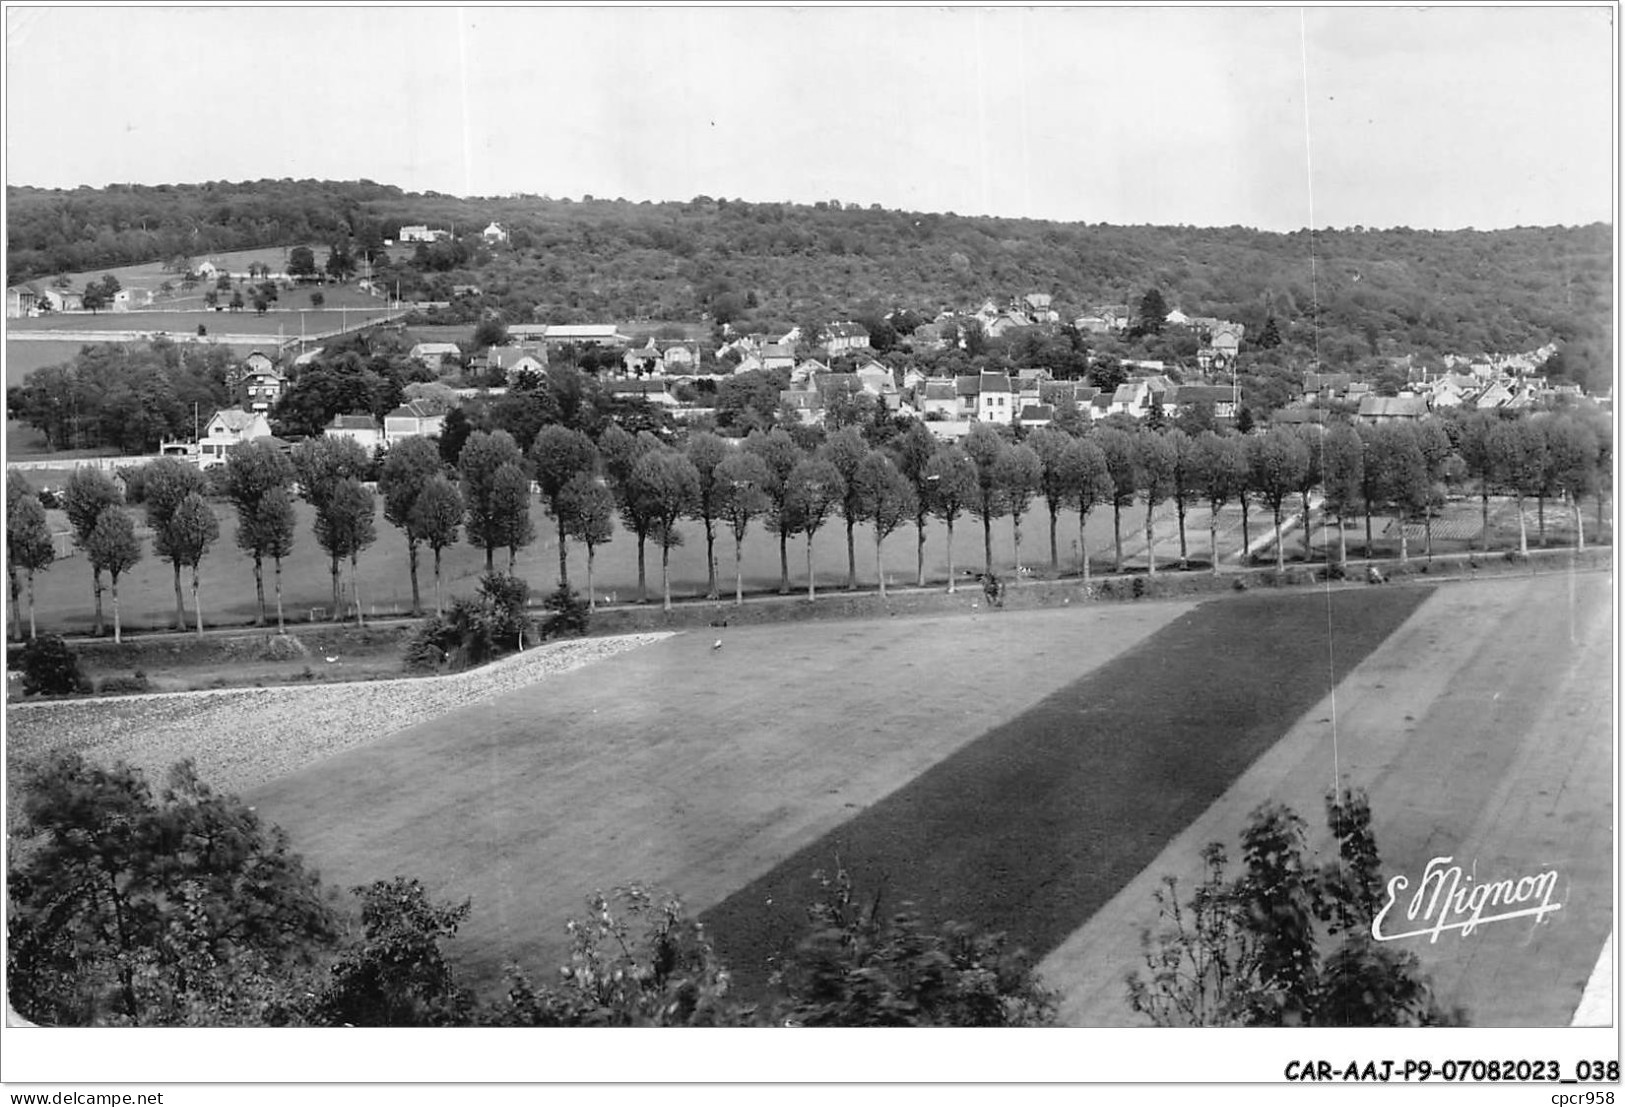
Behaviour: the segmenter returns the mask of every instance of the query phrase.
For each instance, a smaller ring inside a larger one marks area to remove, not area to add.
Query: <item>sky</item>
[[[700,195],[769,202],[830,200],[913,210],[1119,224],[1240,225],[1283,231],[1312,227],[1492,228],[1611,221],[1615,188],[1614,6],[1562,7],[745,7],[8,7],[6,14],[6,182],[53,188],[276,178],[358,179],[454,194],[685,200]]]

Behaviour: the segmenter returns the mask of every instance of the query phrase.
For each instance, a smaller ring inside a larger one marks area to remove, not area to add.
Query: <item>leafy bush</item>
[[[523,638],[528,631],[534,635],[533,625],[527,613],[530,585],[521,577],[493,571],[482,575],[479,586],[480,603],[487,614],[492,642],[507,649],[509,642],[512,649],[522,648]]]
[[[1142,576],[1133,578],[1131,587],[1133,598],[1138,599],[1143,598],[1147,592],[1147,580]]]
[[[461,645],[449,619],[445,616],[435,615],[422,620],[404,648],[404,662],[407,669],[413,671],[434,671],[449,663],[451,651]]]
[[[79,665],[77,656],[59,635],[43,635],[32,640],[23,647],[20,657],[23,690],[26,695],[52,695],[71,694],[89,690],[89,685]]]
[[[1215,841],[1201,852],[1207,875],[1188,901],[1180,900],[1177,879],[1168,876],[1155,894],[1162,929],[1141,934],[1147,977],[1136,971],[1127,979],[1129,1006],[1154,1024],[1166,1026],[1410,1026],[1465,1025],[1464,1011],[1439,1007],[1416,956],[1375,942],[1370,931],[1385,885],[1364,793],[1344,791],[1326,796],[1327,822],[1338,845],[1338,856],[1317,868],[1308,858],[1304,822],[1290,808],[1272,802],[1255,809],[1242,836],[1242,873],[1230,879],[1226,849]]]
[[[116,469],[117,476],[124,481],[125,489],[125,504],[132,506],[144,505],[146,498],[146,480],[147,474],[145,464],[134,466],[121,466]]]
[[[540,630],[542,639],[568,636],[583,636],[587,634],[591,615],[588,603],[575,591],[562,584],[544,600],[544,608],[550,613],[542,620]]]
[[[535,635],[534,626],[526,611],[530,586],[521,578],[493,571],[482,576],[477,598],[457,597],[443,616],[433,616],[423,620],[403,650],[404,665],[412,671],[433,671],[445,667],[461,670],[482,665],[508,652],[521,648],[526,634]]]
[[[96,691],[102,695],[113,695],[145,693],[150,690],[150,683],[144,675],[133,675],[129,677],[111,676],[102,678],[97,684]]]
[[[907,909],[882,921],[878,901],[865,906],[855,895],[849,874],[839,867],[834,875],[815,873],[823,894],[807,911],[814,931],[802,941],[777,981],[788,991],[785,1003],[790,1024],[804,1026],[946,1026],[975,1027],[1055,1025],[1058,996],[1043,987],[1026,952],[1008,948],[1004,934],[978,932],[968,925],[951,923],[931,932]]]

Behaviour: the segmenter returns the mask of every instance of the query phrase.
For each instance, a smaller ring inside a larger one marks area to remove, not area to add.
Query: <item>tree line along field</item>
[[[252,561],[236,547],[237,521],[229,505],[215,504],[221,535],[201,565],[201,597],[206,625],[244,625],[257,614]],[[359,587],[366,615],[408,615],[411,595],[404,535],[384,519],[381,502],[375,511],[376,542],[358,558]],[[87,633],[93,621],[90,565],[82,553],[74,552],[35,577],[36,614],[41,632]],[[315,608],[326,617],[332,605],[329,561],[313,535],[314,509],[298,502],[295,548],[283,564],[284,611],[290,621],[307,621]],[[150,532],[141,526],[147,556],[119,582],[125,629],[167,629],[174,620],[173,569],[151,553]],[[626,603],[637,601],[637,539],[617,525],[614,538],[595,552],[593,591],[598,600]],[[556,531],[538,503],[532,505],[537,540],[520,552],[513,570],[532,584],[533,600],[553,588],[558,574]],[[707,586],[703,532],[698,523],[683,523],[684,543],[671,554],[672,589],[677,599],[703,598]],[[746,593],[777,592],[780,576],[778,538],[753,524],[743,545]],[[847,566],[844,526],[837,519],[814,536],[814,566],[819,591],[845,587]],[[472,595],[484,568],[484,553],[462,541],[444,551],[442,570],[444,596]],[[915,581],[915,531],[911,525],[888,538],[883,546],[889,586],[906,587]],[[977,588],[966,572],[982,570],[981,526],[963,519],[956,523],[953,554],[960,588]],[[946,530],[933,520],[926,526],[928,582],[945,587],[947,572]],[[1095,511],[1086,530],[1097,570],[1108,570],[1112,541],[1110,512]],[[1028,518],[1022,543],[1023,563],[1047,566],[1047,522]],[[875,587],[873,531],[861,523],[855,534],[860,587]],[[718,584],[723,600],[733,599],[733,539],[718,534]],[[1013,565],[1013,541],[1008,518],[994,525],[995,571],[1008,572]],[[1064,512],[1059,523],[1063,570],[1075,570],[1076,512]],[[805,596],[805,538],[789,541],[791,593]],[[578,542],[567,544],[571,586],[586,593],[586,555]],[[651,541],[645,552],[650,601],[660,603],[660,549]],[[425,610],[435,605],[431,553],[421,552],[419,579]],[[1125,554],[1144,551],[1144,539],[1125,526]],[[272,565],[265,566],[268,605],[272,600]],[[68,529],[65,515],[52,511],[59,533]],[[507,550],[497,550],[496,568],[507,569]],[[350,571],[346,563],[341,576],[348,592]],[[183,570],[183,588],[190,589],[190,570]]]
[[[208,626],[246,626],[257,614],[251,559],[236,547],[237,520],[229,505],[216,503],[221,535],[200,566],[203,619]],[[64,556],[35,577],[36,618],[41,633],[84,634],[93,626],[90,563],[68,543],[66,516],[54,510],[49,513]],[[364,613],[371,618],[409,615],[411,592],[404,534],[386,521],[380,502],[373,517],[378,540],[359,557],[357,573]],[[284,616],[294,624],[331,618],[330,562],[313,535],[314,509],[299,502],[294,551],[283,563]],[[119,582],[123,626],[128,631],[170,629],[174,620],[173,569],[151,553],[150,530],[138,525],[147,556]],[[612,540],[595,551],[592,592],[598,604],[637,602],[637,539],[617,523]],[[531,505],[537,540],[520,551],[513,570],[531,584],[533,602],[554,587],[558,568],[556,530],[539,504]],[[707,589],[703,530],[697,522],[682,523],[683,544],[671,550],[671,585],[675,600],[704,599]],[[742,562],[745,595],[777,593],[780,581],[779,538],[755,523],[746,534]],[[845,589],[848,568],[844,525],[837,517],[818,531],[813,544],[816,587],[821,594]],[[464,540],[443,552],[442,587],[445,599],[473,594],[484,569],[484,553]],[[975,519],[957,521],[952,548],[957,588],[978,591],[973,575],[983,570],[982,527]],[[882,544],[888,589],[913,587],[916,579],[916,529],[909,522]],[[1451,527],[1438,524],[1433,547],[1439,555],[1466,553],[1482,546],[1476,499],[1449,503],[1441,518],[1459,520],[1467,537],[1450,537]],[[1024,518],[1020,560],[1037,576],[1050,577],[1047,516],[1041,505]],[[1084,531],[1093,574],[1109,574],[1115,565],[1111,510],[1092,510]],[[929,519],[924,533],[927,586],[944,589],[948,578],[947,532],[941,521]],[[1171,505],[1156,511],[1156,556],[1160,573],[1176,571],[1179,555],[1178,524]],[[1187,509],[1186,546],[1193,571],[1209,571],[1208,508]],[[1217,518],[1221,568],[1238,566],[1243,523],[1239,509],[1228,505]],[[1124,512],[1123,536],[1126,571],[1145,572],[1144,508]],[[1058,516],[1059,575],[1079,574],[1077,513],[1069,508]],[[719,526],[716,553],[719,602],[732,603],[735,583],[733,539]],[[860,522],[854,533],[859,588],[876,588],[873,528]],[[1516,507],[1510,500],[1494,500],[1490,543],[1501,550],[1517,543]],[[994,572],[1014,578],[1015,544],[1008,516],[993,525]],[[1336,559],[1337,528],[1317,512],[1311,547],[1316,561]],[[805,537],[795,536],[788,542],[791,595],[806,596]],[[1249,529],[1256,564],[1273,562],[1270,521],[1255,509]],[[1398,521],[1383,514],[1374,518],[1375,557],[1398,556]],[[1573,544],[1573,530],[1567,510],[1548,510],[1548,544]],[[649,541],[645,551],[649,602],[661,602],[660,547]],[[566,544],[571,586],[586,593],[586,554],[578,542]],[[434,611],[432,554],[420,552],[419,585],[425,612]],[[1302,528],[1292,527],[1284,540],[1287,562],[1302,564]],[[1365,557],[1363,525],[1351,519],[1348,538],[1349,557]],[[274,567],[265,563],[266,600],[274,623]],[[1409,523],[1411,556],[1424,556],[1419,525]],[[28,474],[31,481],[60,485],[64,470]],[[1587,541],[1606,543],[1611,536],[1587,518]],[[350,567],[340,567],[346,605],[351,597]],[[496,568],[507,569],[507,550],[496,551]],[[196,620],[187,591],[188,626]],[[190,588],[190,570],[183,570],[183,591]],[[104,606],[111,619],[111,595],[104,595]]]

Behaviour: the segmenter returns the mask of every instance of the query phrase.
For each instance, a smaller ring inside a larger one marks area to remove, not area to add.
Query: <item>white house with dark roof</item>
[[[942,419],[958,420],[961,416],[962,409],[959,395],[953,380],[945,379],[925,380],[922,390],[917,391],[922,415]]]
[[[977,399],[975,418],[984,421],[1008,423],[1014,420],[1016,413],[1015,404],[1017,395],[1012,387],[1007,374],[983,371],[977,378]]]
[[[893,371],[876,361],[871,360],[855,369],[854,374],[862,384],[863,389],[874,395],[883,397],[896,395],[898,391]]]
[[[206,469],[225,464],[228,451],[237,445],[258,439],[271,437],[271,429],[264,413],[246,411],[240,408],[217,410],[205,424],[203,436],[199,440],[198,463],[200,468]]]
[[[437,435],[442,431],[445,413],[435,411],[432,406],[422,401],[410,401],[385,414],[383,429],[383,441],[385,445],[392,445],[406,438]]]
[[[793,369],[795,365],[795,353],[793,345],[777,344],[770,344],[762,347],[758,355],[762,361],[763,367],[768,370]]]
[[[852,322],[830,323],[825,329],[824,346],[832,356],[845,351],[869,348],[871,339],[869,332],[862,325]]]
[[[457,344],[446,342],[426,342],[413,345],[408,356],[430,370],[438,372],[442,367],[443,359],[449,357],[461,359],[461,351]]]
[[[377,421],[369,414],[335,415],[333,421],[323,429],[324,436],[332,438],[347,438],[358,443],[364,449],[370,452],[384,444],[383,432]]]

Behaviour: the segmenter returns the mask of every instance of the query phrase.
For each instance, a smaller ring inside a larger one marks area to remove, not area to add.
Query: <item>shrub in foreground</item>
[[[28,695],[65,695],[88,691],[90,686],[81,669],[77,656],[61,637],[56,635],[43,635],[29,641],[21,650],[19,663],[22,673],[23,692]]]
[[[1243,835],[1243,872],[1231,879],[1225,847],[1215,842],[1202,851],[1207,876],[1183,902],[1172,876],[1156,894],[1162,928],[1142,935],[1146,976],[1137,971],[1128,977],[1128,1003],[1134,1011],[1160,1026],[1410,1026],[1465,1025],[1465,1013],[1439,1007],[1415,955],[1375,942],[1370,926],[1381,901],[1384,882],[1365,795],[1346,792],[1326,797],[1328,823],[1338,843],[1339,858],[1318,869],[1307,861],[1303,820],[1282,804],[1264,804],[1255,810]]]

